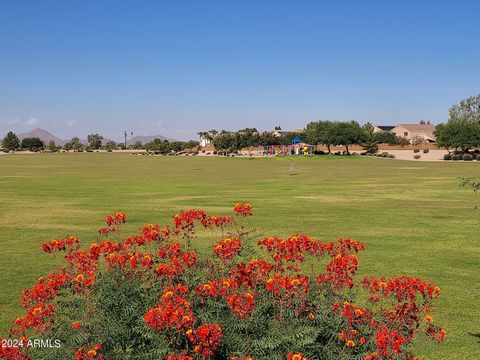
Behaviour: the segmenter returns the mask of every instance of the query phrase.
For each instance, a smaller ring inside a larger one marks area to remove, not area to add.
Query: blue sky
[[[195,138],[198,131],[214,128],[232,130],[254,126],[260,129],[270,129],[278,125],[285,129],[302,127],[310,121],[321,119],[368,121],[379,124],[414,122],[424,119],[437,123],[447,121],[449,106],[464,97],[480,93],[480,2],[476,1],[226,1],[108,1],[102,0],[44,1],[0,0],[0,135],[11,129],[20,132],[40,126],[65,139],[97,132],[120,141],[124,130],[138,134],[160,134],[179,139]]]

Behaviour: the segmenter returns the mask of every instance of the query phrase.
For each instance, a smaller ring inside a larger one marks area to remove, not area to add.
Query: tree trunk
[[[328,154],[331,154],[330,144],[328,144],[326,145],[328,150]]]
[[[345,146],[346,148],[347,155],[350,155],[348,146],[350,145],[347,145]]]

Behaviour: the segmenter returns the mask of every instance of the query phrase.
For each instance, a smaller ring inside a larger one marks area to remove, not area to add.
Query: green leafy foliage
[[[2,146],[5,151],[9,151],[16,150],[20,147],[20,142],[16,134],[11,131],[7,133],[3,139],[2,144]]]
[[[32,137],[34,138],[24,138],[21,143],[21,148],[26,149],[30,151],[36,152],[37,151],[43,150],[45,146],[43,142],[40,138],[36,137]]]

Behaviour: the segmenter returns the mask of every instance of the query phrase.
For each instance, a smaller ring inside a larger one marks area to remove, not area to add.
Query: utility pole
[[[127,146],[127,133],[128,132],[124,131],[124,136],[125,140],[124,143],[126,149]]]

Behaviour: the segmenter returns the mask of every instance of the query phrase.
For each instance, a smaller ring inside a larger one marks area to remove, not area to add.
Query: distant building
[[[410,140],[417,136],[423,138],[426,142],[433,143],[437,140],[436,139],[434,133],[436,126],[431,124],[426,123],[424,124],[400,124],[396,126],[391,130],[396,136],[400,137],[404,137]]]
[[[272,134],[277,137],[288,135],[294,133],[301,133],[305,130],[301,129],[298,129],[294,130],[274,130],[273,129]]]
[[[201,135],[199,139],[199,145],[202,147],[206,147],[212,145],[213,145],[213,140],[211,138]]]
[[[382,125],[373,125],[374,129],[374,132],[388,132],[392,131],[392,130],[395,126],[386,125],[388,126]]]

